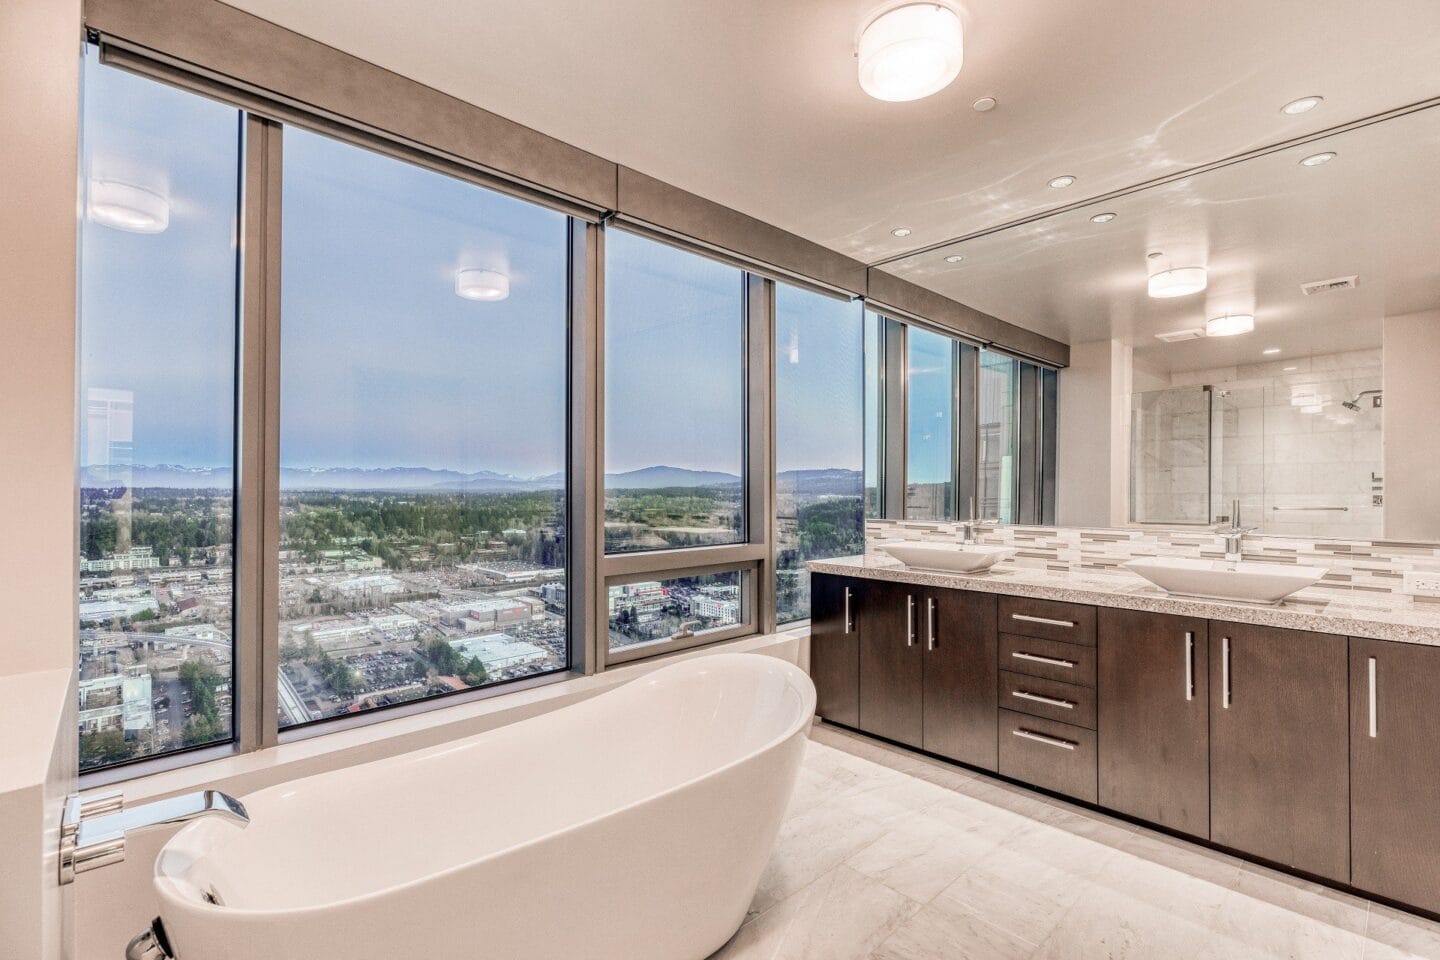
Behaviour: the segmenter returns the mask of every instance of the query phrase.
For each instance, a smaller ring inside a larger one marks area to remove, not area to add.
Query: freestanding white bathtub
[[[681,661],[579,704],[449,744],[280,785],[243,797],[251,821],[245,828],[213,818],[192,822],[164,845],[154,875],[170,950],[178,960],[699,960],[722,946],[742,922],[768,858],[793,787],[814,709],[814,687],[799,667],[769,656],[724,653]]]

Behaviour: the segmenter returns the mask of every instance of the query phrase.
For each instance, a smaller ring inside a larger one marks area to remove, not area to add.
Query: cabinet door
[[[990,770],[997,768],[997,596],[954,590],[931,589],[924,592],[921,614],[921,631],[925,649],[923,676],[923,746],[926,751]]]
[[[1350,659],[1352,882],[1357,887],[1433,912],[1440,912],[1440,751],[1440,648],[1352,638]]]
[[[866,732],[915,747],[922,746],[922,695],[923,649],[919,640],[921,589],[910,585],[872,581],[865,584],[858,616],[861,625],[859,695],[859,726]]]
[[[859,632],[856,615],[861,584],[854,579],[814,573],[811,579],[810,667],[817,694],[816,714],[829,722],[855,727],[859,725]]]
[[[1099,803],[1105,807],[1199,837],[1209,837],[1210,775],[1206,620],[1135,611],[1103,609],[1099,612],[1098,665]]]
[[[1348,654],[1346,637],[1231,623],[1210,623],[1211,840],[1304,872],[1344,882],[1349,880]]]

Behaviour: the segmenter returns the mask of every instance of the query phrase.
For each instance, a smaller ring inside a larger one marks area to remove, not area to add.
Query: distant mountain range
[[[281,468],[280,483],[283,490],[325,490],[423,492],[517,492],[560,489],[563,485],[563,473],[527,478],[487,471],[473,473],[420,467],[363,468],[287,468]],[[729,473],[658,465],[606,476],[606,486],[612,489],[657,489],[673,487],[728,486],[740,484],[740,477]],[[129,485],[134,488],[222,489],[233,486],[232,471],[227,468],[193,468],[166,464],[129,466]],[[857,489],[862,479],[859,471],[830,468],[781,472],[777,480],[783,485],[791,481],[813,491],[847,493]],[[80,481],[86,489],[117,487],[122,482],[105,466],[85,468]]]

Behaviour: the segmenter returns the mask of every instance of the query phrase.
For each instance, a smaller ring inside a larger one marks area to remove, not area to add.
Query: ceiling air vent
[[[1320,293],[1342,290],[1354,289],[1358,284],[1358,276],[1349,276],[1318,281],[1306,282],[1300,285],[1303,293],[1308,296]]]
[[[1168,332],[1154,335],[1156,339],[1166,343],[1172,343],[1202,338],[1206,334],[1202,328],[1192,328],[1183,330]]]

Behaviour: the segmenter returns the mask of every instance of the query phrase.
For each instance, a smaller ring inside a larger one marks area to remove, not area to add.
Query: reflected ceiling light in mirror
[[[789,340],[787,351],[787,356],[788,360],[791,365],[798,365],[800,361],[800,352],[798,338],[798,330],[792,330]]]
[[[963,31],[959,14],[948,3],[928,2],[907,2],[887,5],[865,23],[859,36],[856,50],[860,85],[867,94],[882,101],[899,102],[916,100],[935,94],[953,82],[961,70],[963,59]]]
[[[1333,152],[1323,152],[1305,157],[1300,161],[1300,165],[1308,167],[1320,166],[1328,163],[1334,159],[1337,155]]]
[[[891,233],[894,237],[901,238],[908,237],[912,232],[909,228],[899,227],[892,230]]]
[[[1193,294],[1207,289],[1207,273],[1203,267],[1181,267],[1167,270],[1151,275],[1148,280],[1148,293],[1150,297],[1160,299],[1174,298]]]
[[[961,262],[965,259],[963,255],[953,254],[954,255],[949,255],[944,258],[945,262],[953,264]]]
[[[1063,175],[1054,178],[1048,181],[1048,186],[1052,188],[1061,189],[1068,187],[1074,184],[1077,178],[1072,175]]]
[[[1269,356],[1277,355],[1282,351],[1277,347],[1271,347],[1263,349],[1262,354]]]
[[[1300,407],[1301,412],[1307,414],[1317,414],[1322,412],[1324,408],[1323,404],[1309,404]]]
[[[1254,317],[1250,315],[1226,315],[1206,321],[1206,337],[1223,337],[1234,336],[1248,333],[1254,330]]]
[[[1108,223],[1116,219],[1117,214],[1110,212],[1103,212],[1095,215],[1090,218],[1091,222],[1098,224],[1103,224]]]
[[[131,184],[113,180],[93,179],[88,184],[87,215],[92,222],[123,231],[144,234],[157,234],[167,229],[170,216],[170,204],[167,198],[153,191]]]
[[[977,100],[971,105],[976,112],[988,112],[994,109],[997,105],[996,99],[992,97],[983,97]]]
[[[485,269],[463,269],[456,272],[455,287],[456,294],[465,299],[486,302],[496,302],[505,300],[510,294],[510,281],[508,276],[497,271]]]
[[[1294,116],[1303,114],[1312,110],[1323,102],[1323,97],[1317,96],[1307,96],[1292,101],[1286,104],[1281,108],[1281,112],[1287,115]]]

